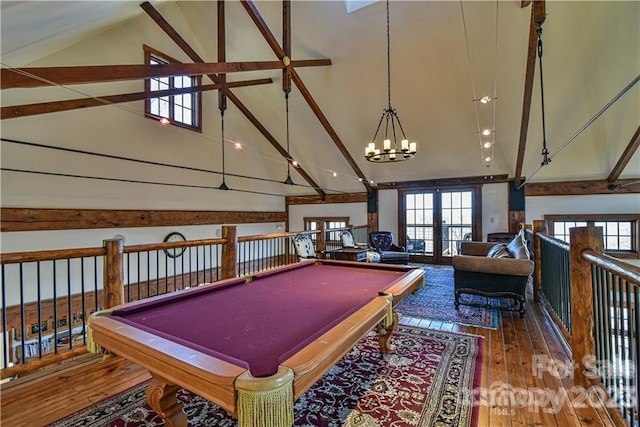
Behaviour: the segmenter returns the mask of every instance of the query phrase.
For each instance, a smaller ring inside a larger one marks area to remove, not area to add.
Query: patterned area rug
[[[415,294],[411,294],[396,307],[397,311],[403,315],[479,327],[498,329],[498,310],[469,306],[461,304],[457,310],[454,305],[454,290],[453,267],[444,265],[421,265],[425,270],[425,286]],[[475,295],[462,294],[459,301],[481,305],[485,305],[489,302],[493,307],[501,303],[497,300]]]
[[[370,332],[295,403],[295,426],[369,427],[378,426],[477,426],[477,406],[472,404],[472,389],[479,387],[482,362],[482,337],[400,326],[392,338],[397,352],[392,355],[380,354],[375,333]],[[164,425],[162,419],[145,404],[146,382],[115,397],[106,400],[48,427],[116,427],[152,427]],[[178,397],[183,402],[190,426],[236,426],[237,422],[216,405],[186,391],[180,391]]]

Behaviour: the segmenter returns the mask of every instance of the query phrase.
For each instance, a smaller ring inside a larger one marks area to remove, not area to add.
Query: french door
[[[399,222],[399,238],[411,255],[412,261],[439,264],[450,264],[452,259],[459,251],[461,242],[481,235],[481,187],[464,188],[409,190],[399,191]]]

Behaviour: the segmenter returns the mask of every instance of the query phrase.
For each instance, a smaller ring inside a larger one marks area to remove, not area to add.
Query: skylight
[[[351,13],[355,11],[370,5],[374,3],[379,0],[344,0],[347,12],[347,13]]]

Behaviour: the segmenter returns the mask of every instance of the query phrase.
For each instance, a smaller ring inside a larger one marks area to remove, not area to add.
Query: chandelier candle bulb
[[[409,150],[409,141],[407,139],[403,139],[401,142],[401,150],[405,152]]]
[[[391,148],[391,143],[390,139],[385,139],[383,142],[383,147],[384,151],[388,152]]]
[[[391,148],[389,157],[391,160],[395,160],[396,158],[396,150]]]
[[[409,152],[412,153],[416,153],[417,151],[417,143],[415,142],[411,142],[409,145]]]

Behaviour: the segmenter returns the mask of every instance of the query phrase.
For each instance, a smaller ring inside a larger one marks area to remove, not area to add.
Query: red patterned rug
[[[508,303],[496,299],[475,295],[463,294],[460,299],[462,303],[477,305],[475,306],[462,304],[456,309],[454,305],[454,290],[453,267],[446,265],[428,265],[420,264],[425,271],[425,286],[416,293],[406,297],[396,308],[400,314],[408,316],[492,329],[498,329],[498,310],[490,308],[477,307],[481,305],[501,306]]]
[[[393,342],[396,346],[396,353],[392,355],[380,354],[375,333],[371,332],[365,337],[295,403],[295,426],[340,426],[344,427],[399,426],[477,426],[477,406],[472,404],[473,389],[479,387],[482,362],[482,337],[400,326],[394,335]],[[49,427],[116,427],[151,427],[164,425],[163,420],[145,404],[145,383],[53,424]],[[180,391],[178,397],[183,402],[190,426],[236,426],[237,422],[216,405],[186,391]]]

